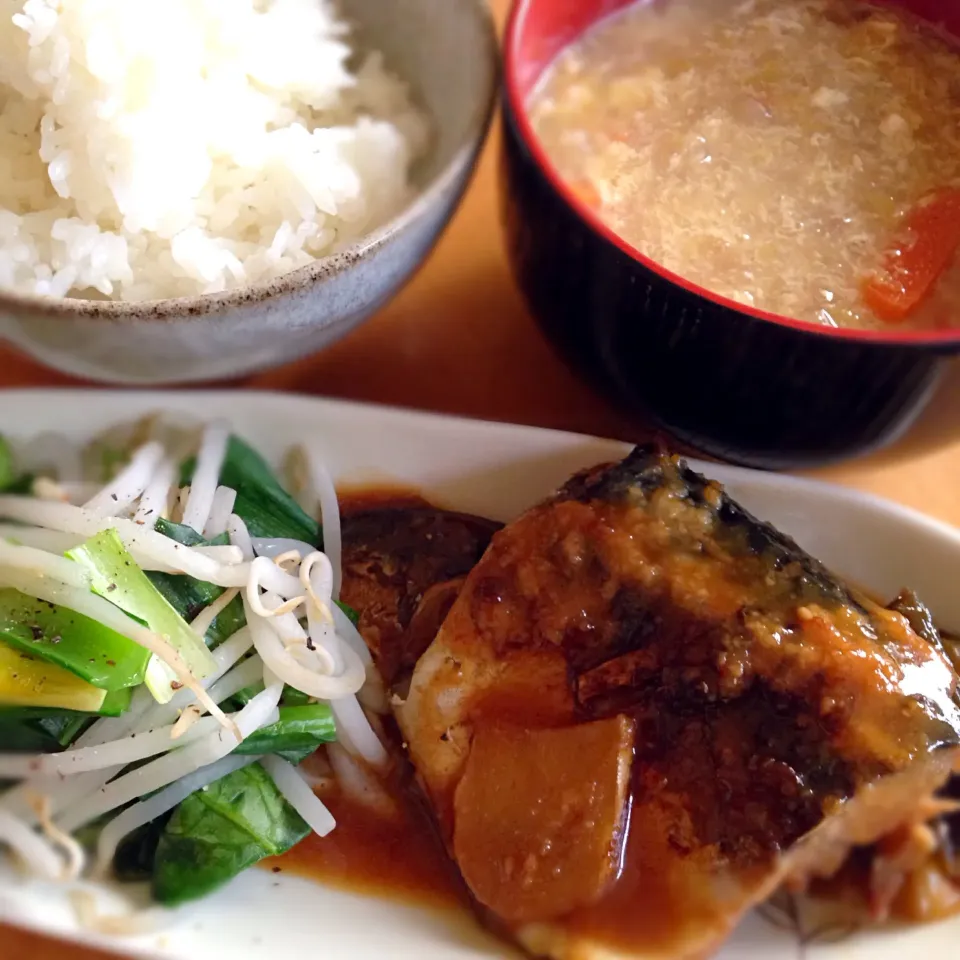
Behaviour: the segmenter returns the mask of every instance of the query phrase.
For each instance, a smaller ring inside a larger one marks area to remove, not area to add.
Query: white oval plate
[[[81,443],[107,427],[158,409],[194,419],[228,418],[239,433],[275,462],[291,444],[309,441],[322,453],[337,483],[390,481],[413,485],[440,505],[506,520],[547,494],[577,469],[622,456],[628,448],[617,442],[531,428],[472,421],[348,403],[255,392],[184,392],[0,391],[0,433],[25,438],[52,430]],[[289,875],[251,869],[223,890],[176,917],[176,922],[161,933],[120,940],[80,933],[64,891],[24,879],[0,861],[0,920],[135,956],[195,960],[322,956],[326,960],[378,957],[390,960],[474,960],[511,954],[510,949],[479,930],[468,916],[450,912],[435,912],[331,889]],[[757,516],[769,520],[837,571],[886,597],[907,584],[917,589],[945,626],[960,631],[960,533],[892,503],[826,484],[712,464],[695,465],[721,481]],[[725,960],[795,960],[800,954],[818,960],[899,960],[906,952],[935,960],[957,957],[960,946],[960,920],[907,930],[870,932],[835,944],[799,944],[798,938],[753,915],[719,956]]]

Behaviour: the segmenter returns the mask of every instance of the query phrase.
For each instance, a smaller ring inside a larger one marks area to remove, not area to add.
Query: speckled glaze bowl
[[[567,187],[538,140],[527,114],[528,97],[554,56],[600,20],[633,0],[515,0],[504,48],[503,217],[512,267],[519,285],[541,327],[569,364],[629,412],[639,412],[688,444],[722,459],[770,469],[805,467],[841,459],[889,444],[908,428],[928,402],[949,359],[960,351],[960,329],[871,331],[829,328],[744,307],[671,273],[616,235]],[[960,36],[960,2],[940,0],[890,0],[900,3]]]
[[[497,34],[485,0],[344,0],[344,13],[358,25],[361,40],[383,51],[390,66],[408,81],[434,121],[435,139],[430,155],[413,174],[420,192],[408,208],[357,245],[270,282],[219,295],[130,303],[46,299],[0,293],[0,336],[47,365],[76,376],[119,384],[171,384],[231,378],[290,361],[320,350],[353,329],[391,298],[425,259],[461,199],[489,126],[498,80]]]

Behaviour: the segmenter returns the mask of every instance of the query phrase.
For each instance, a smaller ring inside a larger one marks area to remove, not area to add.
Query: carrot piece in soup
[[[960,188],[945,188],[931,195],[905,218],[903,229],[885,255],[881,269],[865,279],[862,289],[864,300],[879,318],[889,323],[901,323],[919,306],[950,263],[960,246]]]

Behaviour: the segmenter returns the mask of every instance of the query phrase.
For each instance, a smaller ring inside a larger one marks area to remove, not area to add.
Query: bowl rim
[[[625,240],[606,224],[599,215],[573,192],[549,157],[531,122],[527,101],[521,90],[520,69],[523,63],[520,52],[520,44],[529,11],[536,4],[548,0],[513,0],[503,37],[503,79],[505,112],[540,172],[560,198],[592,232],[630,258],[668,282],[702,299],[739,314],[828,340],[853,341],[884,346],[933,346],[960,347],[960,328],[927,330],[895,329],[889,331],[831,327],[754,308],[711,291],[666,268]],[[590,21],[587,30],[605,17],[601,9],[598,16]],[[538,72],[538,82],[549,65]]]
[[[477,49],[484,71],[473,98],[470,116],[462,140],[445,163],[393,217],[347,247],[269,280],[260,281],[222,292],[180,297],[132,301],[50,297],[0,289],[0,313],[14,313],[23,319],[39,316],[56,322],[83,319],[122,324],[159,322],[170,323],[184,322],[213,314],[228,316],[231,309],[296,293],[318,281],[332,277],[345,268],[362,260],[432,210],[437,202],[476,161],[487,137],[496,105],[500,70],[500,54],[496,21],[486,0],[460,0],[465,13],[474,20]]]

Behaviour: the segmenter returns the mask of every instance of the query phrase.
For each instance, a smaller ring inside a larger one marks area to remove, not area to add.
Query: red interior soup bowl
[[[892,441],[909,426],[927,402],[950,356],[960,351],[960,326],[910,330],[899,324],[877,329],[836,328],[764,312],[714,293],[664,268],[612,231],[589,204],[564,181],[536,133],[529,112],[531,94],[557,55],[598,21],[626,7],[631,0],[517,0],[505,36],[504,138],[501,191],[504,224],[513,272],[531,310],[564,359],[623,406],[641,412],[685,442],[721,458],[767,468],[789,468],[827,462],[873,449]],[[938,0],[912,0],[907,8],[960,37],[960,4]]]

